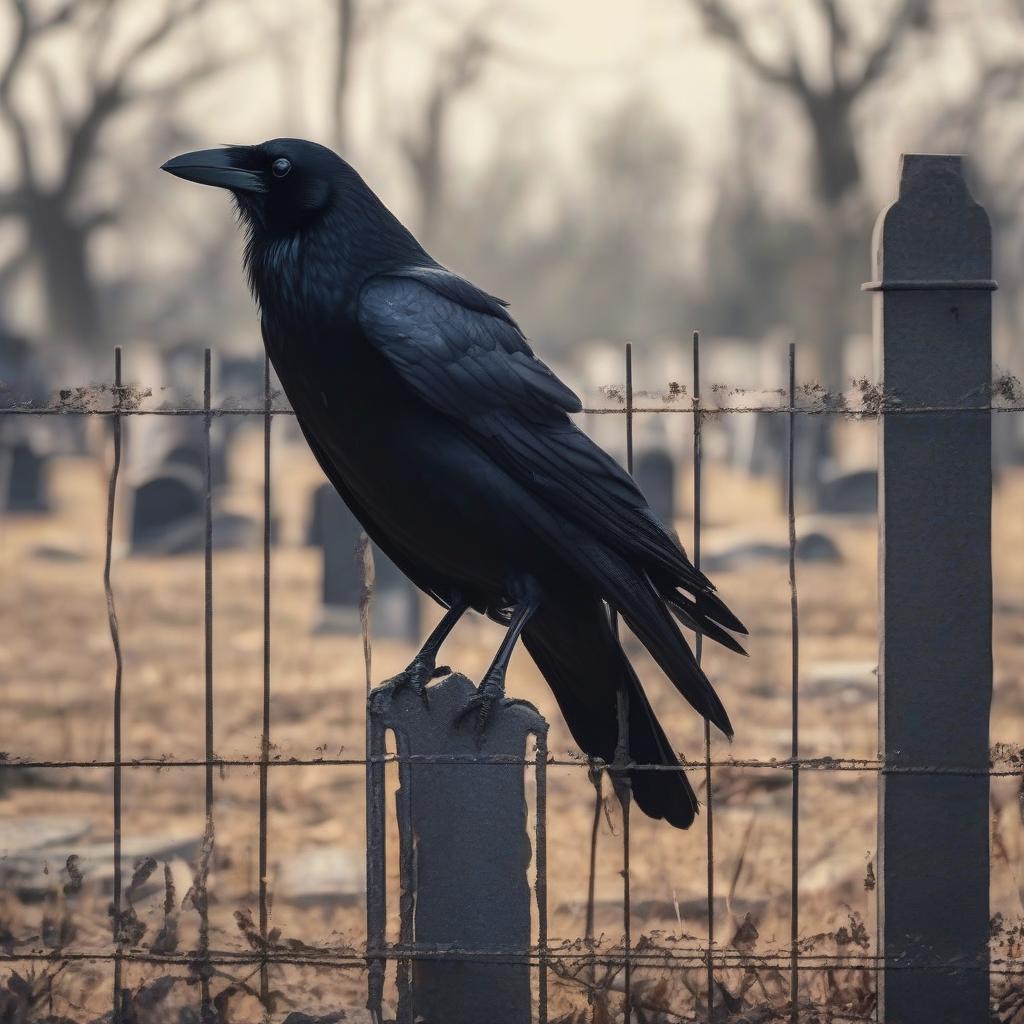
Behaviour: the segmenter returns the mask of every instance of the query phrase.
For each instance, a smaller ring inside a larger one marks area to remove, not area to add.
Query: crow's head
[[[264,310],[288,308],[294,314],[310,315],[311,310],[335,309],[352,296],[367,277],[394,267],[431,263],[430,258],[403,225],[396,219],[350,165],[324,146],[298,139],[276,139],[253,146],[232,146],[183,154],[164,163],[163,169],[183,179],[227,189],[232,193],[248,235],[244,263],[252,291]]]
[[[232,192],[242,215],[255,228],[275,233],[287,233],[305,225],[322,215],[357,176],[343,160],[326,147],[305,140],[283,138],[272,140],[253,146],[231,146],[182,154],[164,163],[162,169],[183,179],[227,189]]]

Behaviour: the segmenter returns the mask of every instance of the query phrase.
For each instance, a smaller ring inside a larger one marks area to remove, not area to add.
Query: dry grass
[[[105,471],[90,459],[66,459],[53,474],[58,505],[54,516],[0,524],[0,614],[6,626],[0,641],[0,737],[8,757],[44,760],[100,760],[112,757],[111,707],[113,666],[101,581]],[[275,760],[364,755],[364,678],[360,638],[316,635],[319,563],[315,553],[295,545],[314,469],[297,446],[280,447],[275,462],[276,501],[286,543],[273,551],[272,741]],[[748,966],[719,972],[716,1020],[780,1020],[789,997],[787,972],[759,966],[759,957],[789,946],[790,776],[786,770],[731,768],[714,776],[716,931],[717,945],[748,956]],[[113,573],[125,652],[124,757],[203,759],[203,557],[121,558]],[[800,929],[805,951],[874,953],[875,772],[807,772],[802,776]],[[274,940],[281,947],[360,951],[365,929],[362,900],[301,905],[279,890],[283,870],[299,852],[321,847],[363,859],[364,785],[361,766],[282,766],[271,769],[268,837]],[[720,589],[752,629],[749,660],[709,648],[705,661],[733,716],[736,742],[714,741],[715,757],[786,758],[790,745],[789,598],[784,564],[753,564],[717,577]],[[224,757],[258,757],[263,659],[261,553],[254,550],[217,553],[214,592],[215,750]],[[873,662],[877,657],[874,523],[851,521],[836,527],[842,563],[799,566],[803,679],[827,661]],[[634,940],[664,950],[698,947],[707,941],[705,813],[685,835],[633,815],[632,899]],[[70,865],[55,853],[37,903],[0,893],[0,944],[8,951],[101,952],[110,948],[109,894],[91,878],[97,864]],[[255,908],[258,780],[252,768],[231,768],[216,779],[216,841],[209,869],[210,945],[216,950],[250,950]],[[993,742],[1018,743],[1024,729],[1024,521],[1024,471],[1005,476],[996,499],[997,648]],[[549,894],[553,942],[581,952],[594,791],[582,766],[550,769]],[[110,966],[102,961],[11,966],[0,999],[0,1021],[95,1020],[109,1012]],[[88,818],[87,842],[109,842],[112,828],[111,771],[85,768],[3,772],[0,815],[5,820],[45,815]],[[124,836],[203,836],[203,769],[152,766],[124,771]],[[186,895],[197,864],[142,865],[153,874],[133,897],[132,944],[141,949],[195,949],[199,914]],[[809,696],[801,702],[803,756],[876,757],[876,707],[870,697]],[[1023,842],[1018,779],[993,785],[993,912],[1002,913],[1001,950],[1020,941]],[[707,471],[706,546],[738,526],[785,539],[776,483],[747,480],[712,464]],[[272,970],[275,1022],[294,1010],[316,1015],[344,1009],[347,1021],[365,1020],[363,971],[283,967]],[[621,1021],[621,970],[594,970],[585,958],[563,963],[553,980],[553,1010],[566,1021]],[[192,1021],[200,998],[194,974],[134,962],[125,968],[132,1013],[138,1021]],[[875,995],[870,971],[802,971],[803,1021],[870,1020]],[[636,972],[637,1021],[686,1021],[706,1012],[705,974],[690,969]],[[609,803],[599,833],[596,915],[598,948],[613,951],[621,941],[619,808]],[[637,665],[670,736],[690,758],[702,757],[701,726],[634,644]],[[211,982],[221,1020],[261,1020],[252,967],[218,970]],[[548,691],[521,652],[510,675],[510,692],[533,701],[551,723],[550,751],[561,758],[573,747]],[[483,670],[497,642],[498,627],[479,621],[462,625],[445,649],[445,660],[472,676]],[[231,505],[255,511],[260,503],[256,436],[239,446]],[[411,652],[399,643],[374,644],[374,679],[401,668]],[[1003,986],[995,994],[1005,1021],[1022,1019],[1014,992]]]

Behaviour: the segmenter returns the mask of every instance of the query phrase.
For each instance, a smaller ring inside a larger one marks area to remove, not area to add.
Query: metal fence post
[[[532,849],[526,827],[525,763],[527,736],[545,737],[548,724],[526,701],[504,700],[481,736],[472,722],[456,724],[456,718],[475,690],[467,677],[455,674],[429,688],[426,704],[412,689],[379,688],[370,695],[371,734],[382,739],[385,730],[394,731],[399,759],[398,823],[400,836],[401,928],[399,960],[399,1020],[419,1020],[449,1024],[528,1024],[531,1020],[531,896],[528,875]],[[383,943],[383,843],[380,823],[371,829],[371,876],[370,934],[378,953]],[[376,819],[383,815],[383,793],[371,797]],[[379,766],[384,744],[378,741],[373,752]],[[375,787],[383,786],[383,770],[376,770]],[[540,913],[541,939],[546,941],[544,913]],[[538,872],[545,870],[542,854],[538,850]],[[379,996],[379,975],[370,1002]],[[544,981],[539,986],[544,1014]],[[543,827],[538,827],[538,843],[543,842]],[[402,965],[412,960],[411,973]]]
[[[987,212],[968,193],[959,156],[903,155],[898,199],[883,212],[876,225],[873,249],[874,334],[885,395],[880,426],[879,501],[880,543],[880,742],[883,765],[879,795],[879,921],[885,969],[879,976],[880,1019],[890,1024],[988,1020],[989,856],[988,804],[989,716],[992,684],[991,473],[991,235]]]

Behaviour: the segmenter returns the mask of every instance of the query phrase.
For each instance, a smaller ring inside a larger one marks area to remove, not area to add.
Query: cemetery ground
[[[274,509],[282,524],[272,561],[271,750],[267,839],[272,941],[279,953],[359,954],[364,947],[364,660],[360,636],[318,633],[321,559],[303,540],[316,468],[298,445],[274,454]],[[132,946],[144,951],[186,953],[197,948],[199,916],[187,895],[202,857],[204,767],[161,767],[164,757],[202,762],[204,755],[203,556],[134,557],[116,546],[113,577],[124,655],[124,759],[153,762],[124,770],[126,885],[137,862],[142,869],[126,899],[137,918]],[[0,734],[5,759],[88,762],[112,758],[113,659],[101,577],[107,477],[98,461],[60,458],[50,467],[54,514],[6,518],[1,524]],[[48,1014],[90,1022],[109,1012],[112,968],[108,961],[59,960],[59,954],[110,952],[112,772],[104,767],[0,769],[0,827],[7,849],[0,863],[0,951],[58,953],[57,961],[0,965],[1,981],[16,993],[15,974],[29,982]],[[717,767],[713,777],[716,948],[746,957],[745,966],[720,970],[721,1002],[732,1010],[787,1002],[788,961],[770,956],[789,949],[791,770],[782,767]],[[800,562],[800,756],[875,761],[877,755],[876,521],[871,515],[814,522],[837,543],[840,561]],[[621,1020],[621,971],[588,961],[584,942],[594,789],[543,681],[519,649],[509,677],[509,694],[532,701],[551,724],[549,751],[561,762],[548,770],[548,888],[551,946],[573,956],[551,971],[551,1019],[587,1010],[578,1020]],[[805,954],[876,954],[874,892],[877,771],[843,769],[801,771],[799,924]],[[784,560],[725,560],[714,581],[751,631],[748,660],[707,644],[703,662],[733,717],[736,739],[713,739],[714,759],[786,761],[790,754],[790,597]],[[263,683],[262,550],[257,546],[216,552],[213,591],[216,755],[259,759]],[[690,951],[707,943],[706,808],[687,834],[632,814],[632,924],[634,948]],[[1024,711],[1024,467],[1003,472],[994,499],[996,700],[991,723],[996,767],[1019,766]],[[258,778],[255,766],[218,769],[215,779],[215,841],[208,881],[211,950],[251,953],[257,940]],[[785,546],[787,531],[776,478],[753,479],[710,460],[704,467],[704,551],[707,556],[750,534]],[[1008,931],[1024,921],[1024,805],[1019,776],[992,779],[992,898],[994,955],[1007,951]],[[365,1020],[365,973],[359,968],[289,964],[270,968],[276,1021],[293,1011]],[[598,830],[594,935],[603,953],[622,947],[621,815],[606,780]],[[871,970],[801,970],[801,999],[837,1021],[869,1019],[875,986]],[[688,1020],[704,999],[705,971],[636,968],[633,992],[651,1021]],[[179,1020],[176,1007],[199,1005],[194,971],[138,960],[125,964],[125,984],[150,994],[138,1001],[139,1020]],[[703,729],[696,716],[633,642],[629,650],[673,744],[691,760],[703,759]],[[257,967],[249,963],[217,966],[211,985],[227,1021],[259,1021]],[[443,650],[442,661],[478,679],[500,638],[499,628],[478,618],[462,623]],[[236,511],[259,515],[262,501],[258,431],[234,446],[230,500]],[[412,652],[404,643],[375,641],[371,652],[374,684],[401,669]],[[686,466],[681,466],[679,533],[691,537]],[[392,926],[397,920],[397,864],[390,836]],[[353,759],[353,764],[287,764],[290,759]],[[706,804],[702,768],[692,778]],[[438,612],[428,608],[423,633]]]

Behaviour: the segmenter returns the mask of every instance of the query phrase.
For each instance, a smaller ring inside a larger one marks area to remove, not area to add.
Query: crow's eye
[[[282,178],[288,174],[292,167],[291,162],[285,158],[277,158],[270,167],[274,176],[278,178]]]

